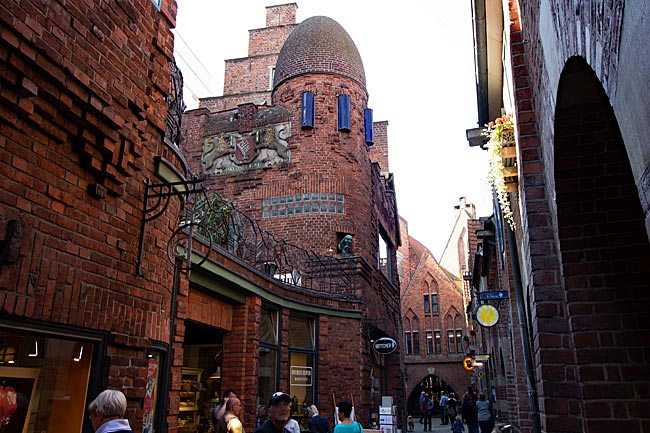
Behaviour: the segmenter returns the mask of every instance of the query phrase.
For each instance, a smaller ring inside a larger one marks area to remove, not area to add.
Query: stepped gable
[[[351,38],[342,26],[333,19],[323,16],[316,16],[308,19],[299,24],[288,37],[281,50],[276,65],[273,90],[288,79],[304,74],[315,73],[337,74],[356,80],[365,90],[366,84],[365,73],[362,61],[356,46]]]
[[[220,133],[227,132],[240,131],[253,128],[259,128],[267,125],[285,122],[289,122],[289,112],[284,106],[256,106],[252,104],[243,104],[236,108],[210,114],[205,126],[204,132],[203,136],[208,136]],[[244,124],[249,126],[249,128],[241,128]]]

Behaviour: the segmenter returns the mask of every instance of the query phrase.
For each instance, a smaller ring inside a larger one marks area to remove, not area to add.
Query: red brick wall
[[[419,331],[420,354],[405,356],[408,378],[406,394],[408,398],[420,381],[429,375],[427,367],[435,367],[434,374],[442,379],[461,395],[470,383],[470,377],[461,366],[464,353],[449,353],[447,341],[447,330],[462,329],[464,336],[466,327],[463,298],[461,290],[450,278],[448,273],[438,264],[429,250],[412,237],[408,237],[408,242],[400,250],[402,256],[408,258],[409,268],[404,271],[408,273],[401,278],[401,312],[403,319],[404,332],[411,331]],[[440,331],[442,339],[442,354],[427,355],[426,331]],[[424,293],[438,293],[439,314],[424,314]],[[404,334],[400,336],[402,340],[401,347],[405,347]],[[424,287],[430,288],[427,292]]]
[[[0,279],[0,310],[3,316],[30,320],[34,324],[59,324],[74,332],[86,329],[108,333],[107,363],[101,386],[121,388],[129,398],[144,398],[145,352],[152,340],[169,343],[170,297],[174,269],[166,256],[166,241],[177,224],[181,201],[172,199],[166,213],[146,227],[141,274],[136,273],[145,179],[161,182],[155,175],[155,158],[163,158],[182,173],[185,169],[176,151],[163,142],[167,105],[164,98],[169,94],[173,39],[170,28],[174,26],[176,3],[164,1],[161,12],[150,2],[124,1],[107,8],[106,4],[73,0],[66,3],[32,0],[16,0],[0,6],[0,58],[4,67],[0,82],[0,219],[0,233],[5,237],[9,221],[18,221],[21,230],[12,249],[17,260],[3,264]],[[140,418],[130,409],[134,427],[138,430]]]

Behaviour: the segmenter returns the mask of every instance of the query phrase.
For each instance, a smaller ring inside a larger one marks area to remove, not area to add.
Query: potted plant
[[[489,122],[484,133],[488,138],[487,146],[489,155],[489,164],[488,181],[496,192],[498,201],[504,218],[514,231],[515,225],[509,199],[508,193],[516,190],[517,183],[516,182],[517,171],[516,162],[516,153],[514,133],[514,124],[510,115],[507,114],[493,121]],[[510,179],[514,178],[514,182],[506,182],[506,177]]]

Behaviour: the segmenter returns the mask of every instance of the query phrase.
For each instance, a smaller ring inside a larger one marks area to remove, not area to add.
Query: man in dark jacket
[[[272,395],[268,405],[268,420],[255,430],[254,433],[283,433],[291,415],[291,404],[292,400],[290,396],[283,392],[277,392]]]
[[[327,419],[319,414],[318,408],[314,405],[308,406],[308,417],[309,415],[308,423],[308,427],[311,433],[331,433],[330,425]]]
[[[464,394],[461,408],[463,420],[467,424],[468,428],[468,433],[479,433],[479,428],[477,416],[477,410],[476,406],[477,396],[472,386],[468,387],[468,391]]]

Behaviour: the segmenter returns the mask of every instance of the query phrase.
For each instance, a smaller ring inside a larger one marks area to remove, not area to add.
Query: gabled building
[[[304,406],[315,403],[326,417],[333,419],[335,401],[352,400],[357,418],[367,427],[376,423],[383,395],[391,397],[395,406],[403,408],[404,388],[401,350],[381,354],[372,344],[382,337],[397,342],[401,333],[396,252],[401,242],[393,179],[388,169],[386,122],[373,123],[361,57],[348,33],[332,18],[317,16],[296,24],[296,3],[267,7],[266,28],[250,31],[248,57],[227,61],[224,96],[201,99],[199,108],[184,113],[182,150],[191,172],[197,175],[206,195],[195,202],[195,228],[203,237],[201,248],[213,248],[216,254],[204,261],[199,254],[190,259],[196,264],[191,270],[185,329],[179,366],[210,391],[199,398],[204,411],[224,389],[235,389],[248,409],[263,407],[275,391],[284,390],[294,397],[293,414],[305,427]],[[246,269],[242,274],[221,262],[233,256]],[[199,299],[207,315],[193,314]],[[247,430],[256,428],[252,415],[245,418]],[[227,321],[219,320],[221,307],[229,312]],[[178,418],[181,423],[195,422],[190,418]]]
[[[419,398],[422,391],[427,393],[438,403],[442,390],[448,394],[452,392],[461,397],[473,381],[472,375],[463,368],[463,361],[470,346],[469,332],[463,283],[459,283],[459,278],[439,264],[429,249],[408,234],[408,222],[401,218],[401,226],[403,243],[399,250],[400,263],[400,294],[404,334],[403,339],[407,377],[407,404],[409,413],[415,415],[420,413]],[[458,226],[467,224],[466,217],[456,221],[453,233],[467,233]],[[458,238],[453,244],[460,245]]]

